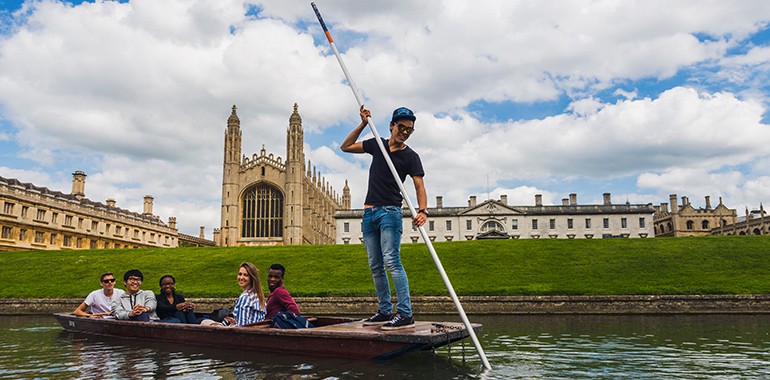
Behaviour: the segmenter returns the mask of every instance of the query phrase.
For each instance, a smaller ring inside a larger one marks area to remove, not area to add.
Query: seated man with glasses
[[[120,297],[114,300],[112,304],[112,313],[117,319],[137,321],[146,321],[157,320],[156,311],[157,303],[155,295],[152,291],[141,290],[141,286],[143,279],[143,273],[137,269],[133,269],[126,272],[124,276],[125,293]]]
[[[72,313],[77,316],[101,318],[110,316],[111,312],[111,307],[113,299],[118,299],[124,292],[119,289],[114,289],[115,281],[115,276],[110,272],[106,272],[100,275],[100,284],[102,288],[89,293],[84,302],[79,305]],[[90,314],[88,311],[90,307]]]

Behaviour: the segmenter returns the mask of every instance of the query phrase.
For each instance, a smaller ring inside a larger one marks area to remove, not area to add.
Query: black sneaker
[[[408,316],[400,312],[398,312],[389,322],[385,323],[382,327],[383,330],[393,330],[406,328],[413,327],[415,323],[413,316],[410,315]]]
[[[393,314],[387,314],[377,311],[374,315],[368,318],[363,320],[363,326],[376,325],[380,325],[389,322],[393,318]]]

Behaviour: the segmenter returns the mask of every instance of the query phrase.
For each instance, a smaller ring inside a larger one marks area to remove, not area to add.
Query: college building
[[[302,121],[295,102],[293,112],[290,116],[287,130],[286,160],[272,153],[268,154],[263,146],[259,153],[255,153],[250,156],[242,155],[242,133],[236,106],[232,107],[225,131],[221,215],[220,228],[214,230],[214,241],[221,246],[288,245],[313,244],[334,244],[336,236],[335,212],[344,207],[350,208],[349,189],[346,184],[342,197],[338,195],[327,181],[312,166],[310,162],[305,163]]]
[[[736,210],[727,208],[723,203],[720,196],[718,206],[712,208],[709,195],[705,197],[705,208],[694,208],[686,196],[681,197],[681,205],[678,204],[677,194],[669,194],[669,203],[661,203],[660,206],[655,206],[654,220],[655,232],[655,237],[709,236],[713,230],[723,230],[725,226],[735,225],[737,218]]]
[[[144,209],[141,214],[117,207],[115,199],[107,199],[105,203],[95,202],[85,197],[86,174],[80,170],[72,174],[72,192],[67,194],[14,179],[0,178],[0,251],[39,250],[96,249],[166,247],[177,247],[179,243],[175,217],[170,217],[166,225],[159,217],[153,214],[153,197],[149,195],[144,197]]]
[[[577,204],[577,193],[563,199],[561,205],[543,205],[541,195],[535,195],[535,205],[514,206],[508,204],[507,195],[501,195],[500,199],[491,199],[478,203],[476,196],[470,196],[467,207],[444,207],[442,196],[437,196],[435,206],[428,208],[429,218],[425,228],[431,241],[450,241],[496,239],[528,239],[549,238],[572,239],[615,238],[644,238],[654,236],[653,223],[653,204],[612,204],[610,192],[603,194],[603,204]],[[359,244],[363,242],[361,223],[363,209],[345,209],[336,213],[337,235],[336,244]],[[403,226],[402,243],[417,242],[421,239],[420,233],[412,224],[409,210],[405,208],[403,212]]]
[[[721,224],[717,227],[711,230],[711,235],[736,235],[740,236],[747,235],[770,235],[770,216],[768,216],[761,203],[759,209],[750,211],[746,208],[744,217],[737,217],[733,223]]]

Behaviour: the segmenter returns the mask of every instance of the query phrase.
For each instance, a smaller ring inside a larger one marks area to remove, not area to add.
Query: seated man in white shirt
[[[112,300],[120,297],[124,292],[119,289],[114,289],[116,279],[112,272],[107,272],[100,275],[100,284],[102,289],[96,290],[92,292],[86,297],[85,301],[78,306],[72,313],[78,316],[89,317],[95,317],[99,318],[111,315],[111,308]],[[88,310],[90,307],[90,313]]]

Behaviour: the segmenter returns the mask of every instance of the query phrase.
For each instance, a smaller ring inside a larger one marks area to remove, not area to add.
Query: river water
[[[0,378],[77,378],[270,379],[578,379],[735,379],[770,378],[770,314],[749,315],[643,315],[621,316],[595,315],[531,316],[470,316],[471,321],[484,324],[484,329],[479,338],[493,369],[485,372],[470,339],[434,353],[424,352],[412,353],[390,361],[378,362],[239,352],[225,348],[227,343],[222,341],[222,348],[206,348],[181,345],[94,337],[64,332],[51,316],[0,316]],[[458,321],[457,316],[417,316],[423,320]]]

